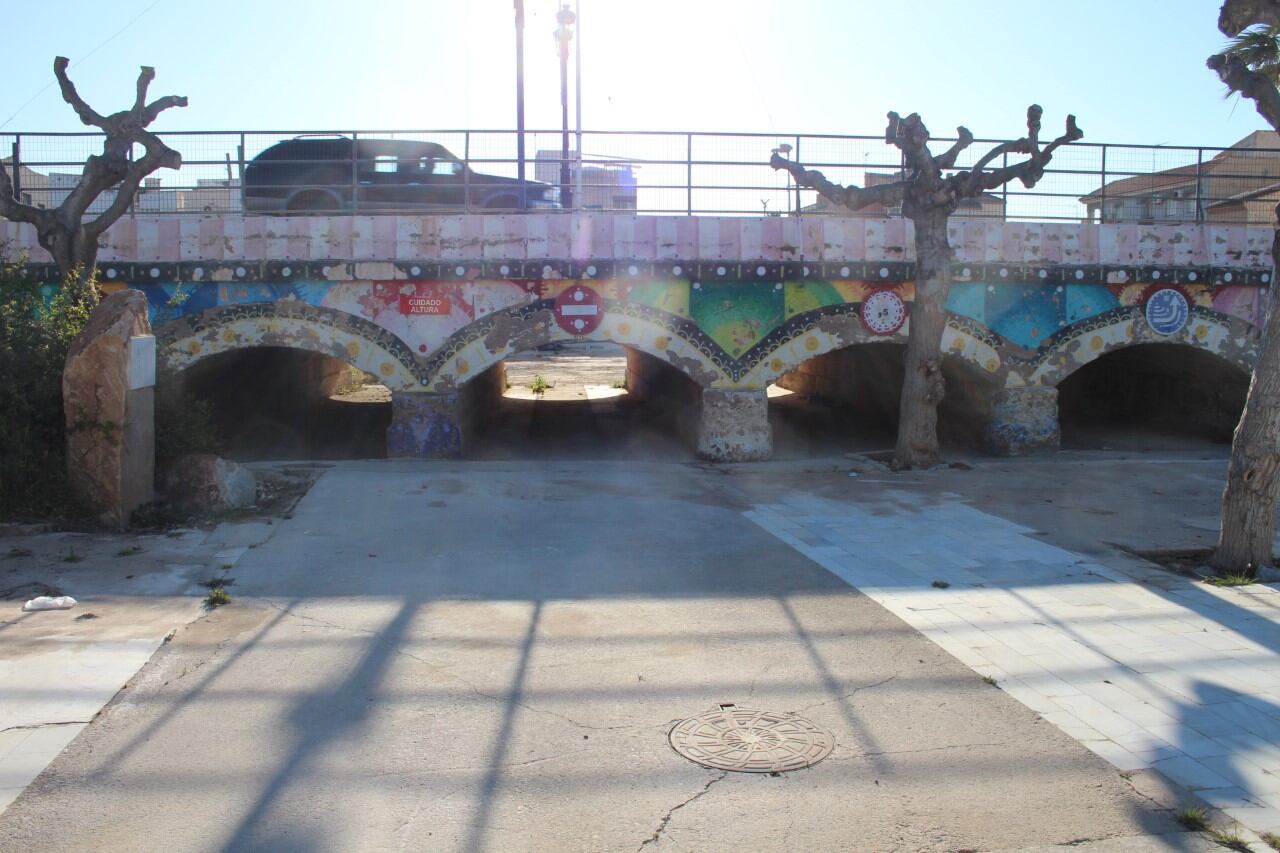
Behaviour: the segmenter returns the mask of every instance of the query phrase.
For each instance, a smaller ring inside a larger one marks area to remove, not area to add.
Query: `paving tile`
[[[1194,759],[1187,757],[1176,757],[1153,763],[1152,766],[1174,780],[1193,790],[1233,787],[1233,780],[1218,774],[1200,762],[1214,760],[1214,758]],[[1237,777],[1232,772],[1231,777]]]
[[[1097,754],[1122,771],[1146,769],[1149,765],[1147,761],[1137,756],[1110,740],[1095,740],[1083,742],[1086,747]]]
[[[1037,710],[1043,718],[1123,770],[1156,767],[1256,830],[1280,829],[1280,640],[1280,593],[1259,585],[1256,592],[1216,589],[1127,563],[1109,566],[1034,538],[1030,529],[976,510],[957,496],[928,505],[906,492],[891,492],[862,504],[835,503],[813,495],[795,495],[752,512],[748,517],[880,603],[978,673],[995,677],[1009,696]],[[934,578],[952,583],[945,591],[929,587]]]

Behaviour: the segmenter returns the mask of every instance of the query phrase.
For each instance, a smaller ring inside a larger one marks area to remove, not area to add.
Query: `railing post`
[[[800,214],[802,201],[800,184],[796,181],[795,186],[795,213],[798,217]],[[802,162],[800,150],[800,136],[796,135],[795,140],[794,157],[796,162]]]
[[[464,193],[464,212],[470,213],[471,209],[470,174],[470,168],[469,164],[470,154],[470,130],[464,131],[464,156],[463,161],[464,169],[463,173]]]
[[[1107,154],[1107,146],[1104,142],[1101,149],[1101,165],[1100,208],[1099,224],[1105,224],[1106,220],[1106,204],[1107,170],[1106,166]]]
[[[246,142],[245,133],[241,132],[239,135],[239,140],[237,148],[237,178],[239,186],[240,196],[240,209],[243,213],[245,206],[244,202],[245,186],[244,178]]]
[[[137,214],[136,207],[136,201],[139,196],[146,191],[145,178],[143,182],[133,194],[129,201],[129,214],[131,218],[135,218]],[[134,161],[133,147],[130,146],[128,157],[130,164]],[[119,193],[120,189],[117,188],[116,192]]]
[[[14,199],[20,202],[22,202],[21,187],[20,134],[15,134],[14,141],[12,147],[12,177],[13,193]]]
[[[1008,221],[1008,214],[1007,210],[1008,200],[1008,180],[1002,184],[1002,221]],[[1004,152],[1002,166],[1006,171],[1008,167],[1008,152]],[[980,204],[978,209],[981,210]]]
[[[692,217],[692,198],[693,192],[692,169],[692,133],[686,133],[686,165],[687,215]]]
[[[353,215],[357,212],[359,203],[358,196],[358,165],[359,161],[358,148],[358,132],[352,131],[352,137],[351,160],[351,205]]]
[[[1196,212],[1195,215],[1195,222],[1199,223],[1203,221],[1202,167],[1203,161],[1203,148],[1197,148],[1197,155],[1196,173],[1195,188],[1196,188],[1195,201]]]

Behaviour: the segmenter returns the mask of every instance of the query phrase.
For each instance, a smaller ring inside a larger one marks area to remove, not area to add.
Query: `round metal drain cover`
[[[835,746],[832,734],[807,719],[790,714],[741,708],[731,704],[722,704],[718,708],[681,721],[669,732],[669,742],[676,752],[702,766],[729,771],[763,773],[792,771],[813,765],[827,757]]]

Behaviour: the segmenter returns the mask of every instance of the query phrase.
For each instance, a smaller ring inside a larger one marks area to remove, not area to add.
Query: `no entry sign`
[[[575,285],[568,288],[557,297],[554,304],[554,313],[557,324],[566,332],[572,335],[586,335],[594,331],[602,322],[604,310],[601,298],[597,292],[590,288],[582,285]]]

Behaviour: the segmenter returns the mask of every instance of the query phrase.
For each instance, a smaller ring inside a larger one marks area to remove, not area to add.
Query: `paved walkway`
[[[1280,628],[1280,593],[1265,584],[1225,590],[1133,564],[1121,571],[1036,539],[1035,531],[975,509],[954,496],[922,498],[899,491],[849,504],[800,493],[745,513],[757,524],[865,593],[977,672],[995,679],[999,687],[1123,771],[1154,767],[1255,832],[1280,832]]]
[[[21,550],[12,544],[19,539],[3,539],[4,571],[0,586],[0,750],[0,812],[4,811],[127,684],[176,628],[202,616],[203,581],[232,567],[249,548],[263,542],[275,528],[256,521],[224,524],[214,531],[184,530],[167,535],[115,536],[60,532],[23,537]],[[78,606],[66,611],[22,612],[23,600],[41,593],[45,587],[77,597]]]

